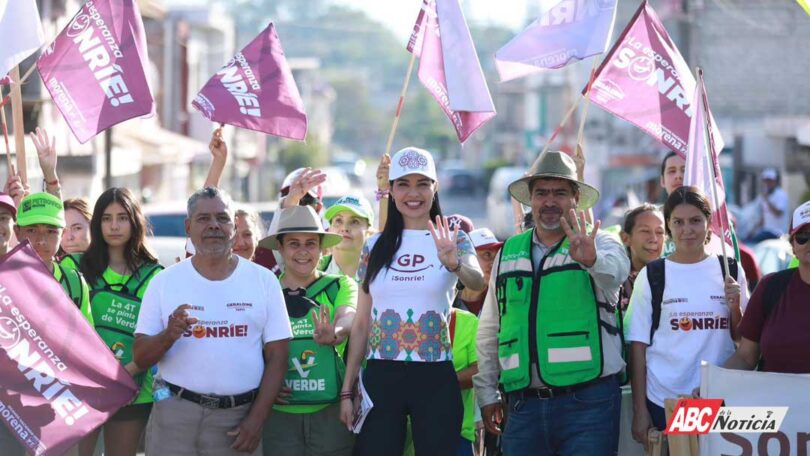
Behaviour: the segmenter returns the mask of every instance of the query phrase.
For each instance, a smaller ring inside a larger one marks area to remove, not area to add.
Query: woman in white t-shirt
[[[457,230],[450,231],[440,209],[435,165],[429,152],[409,146],[392,156],[390,173],[391,187],[385,227],[381,233],[370,238],[365,245],[359,273],[362,284],[350,340],[347,369],[341,394],[341,419],[350,427],[354,412],[351,400],[363,357],[368,360],[361,381],[373,405],[363,424],[355,445],[355,455],[402,454],[405,438],[407,417],[411,419],[416,454],[453,455],[457,452],[463,415],[463,409],[459,386],[452,362],[451,346],[447,324],[457,279],[471,289],[483,289],[483,275],[468,236]]]
[[[700,361],[704,360],[720,366],[735,352],[734,340],[738,340],[737,327],[741,319],[741,310],[747,301],[746,282],[742,267],[737,267],[738,282],[731,273],[724,279],[724,266],[717,256],[708,253],[706,247],[710,237],[711,206],[705,195],[697,187],[680,187],[670,195],[663,208],[667,233],[675,244],[675,252],[668,257],[650,262],[641,270],[635,283],[625,319],[628,340],[631,344],[631,376],[634,410],[632,430],[634,439],[646,444],[648,431],[652,426],[662,431],[666,425],[663,406],[666,399],[690,394],[700,381]],[[653,323],[653,295],[648,274],[659,266],[665,277],[657,327]]]

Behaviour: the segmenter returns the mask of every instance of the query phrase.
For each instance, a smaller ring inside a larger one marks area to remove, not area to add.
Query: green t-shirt
[[[476,343],[476,338],[478,326],[478,318],[470,312],[459,309],[453,309],[454,317],[452,348],[454,370],[458,372],[477,362]],[[475,425],[474,421],[475,405],[474,388],[461,390],[464,413],[461,434],[466,440],[475,441]]]
[[[149,368],[145,373],[145,377],[140,384],[140,391],[133,404],[153,403],[152,392],[153,374],[153,368]],[[102,274],[104,281],[115,291],[121,291],[124,285],[130,279],[131,275],[121,275],[108,267]],[[163,268],[156,268],[143,282],[143,286],[141,286],[135,296],[141,301],[151,279]],[[135,312],[137,314],[141,308],[139,303]],[[146,265],[142,267],[149,267],[152,265]]]
[[[331,321],[334,322],[336,311],[339,307],[348,306],[355,308],[357,304],[358,288],[357,283],[351,278],[341,274],[339,281],[339,288],[334,301],[330,303],[326,291],[320,293],[313,298],[319,305],[325,305],[329,307]],[[272,406],[274,410],[286,413],[301,414],[309,414],[317,412],[324,409],[331,404],[277,405]],[[345,340],[335,347],[339,356],[343,356],[346,347],[348,342],[348,337]],[[280,279],[283,279],[283,273]],[[343,385],[338,385],[339,388]]]
[[[91,309],[89,295],[89,287],[81,274],[76,269],[62,268],[58,265],[54,263],[52,273],[54,277],[62,286],[67,295],[74,301],[73,293],[81,293],[79,308],[82,314],[91,326],[95,325]],[[74,276],[72,283],[79,282],[81,285],[81,292],[70,289],[71,281],[65,276],[69,274]]]

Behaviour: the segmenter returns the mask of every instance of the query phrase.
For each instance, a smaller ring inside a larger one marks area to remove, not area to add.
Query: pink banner
[[[409,52],[415,52],[420,59],[418,74],[419,80],[428,90],[451,121],[456,131],[459,141],[463,144],[471,134],[495,116],[496,112],[480,67],[470,35],[457,0],[449,0],[441,7],[446,17],[439,19],[435,0],[425,0],[417,18],[408,46]],[[452,52],[445,56],[445,47]],[[442,46],[446,39],[450,46]],[[448,91],[448,78],[452,83]]]
[[[695,111],[690,99],[695,90],[695,80],[689,68],[653,9],[645,0],[641,5],[598,70],[589,98],[595,104],[609,112],[634,124],[661,143],[682,156],[686,155],[690,121]]]
[[[138,391],[135,383],[86,320],[26,241],[16,247],[0,260],[0,380],[0,420],[22,444],[26,452],[35,455],[61,455],[78,443],[81,438],[103,423],[122,406],[130,403]]]
[[[711,227],[716,236],[723,238],[731,250],[729,255],[733,256],[733,251],[734,242],[730,228],[724,183],[719,163],[718,155],[723,148],[723,141],[719,134],[714,127],[714,120],[710,110],[702,74],[701,73],[691,102],[695,109],[690,126],[684,184],[698,187],[710,198],[713,208]],[[716,191],[718,203],[716,208],[711,191]],[[723,253],[719,251],[714,253]]]
[[[219,71],[213,76],[199,92],[192,104],[199,111],[209,120],[291,139],[302,140],[306,137],[307,127],[307,119],[298,89],[285,57],[281,42],[271,22],[267,28],[237,54]]]
[[[135,0],[88,0],[68,25],[42,54],[37,63],[43,81],[55,103],[78,140],[83,144],[100,132],[112,126],[132,118],[154,113],[154,104],[145,70],[149,67],[143,23]]]

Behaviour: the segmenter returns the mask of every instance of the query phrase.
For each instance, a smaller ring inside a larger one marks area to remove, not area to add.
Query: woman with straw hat
[[[261,241],[259,245],[279,252],[284,260],[285,269],[280,279],[293,332],[289,350],[289,364],[292,368],[286,373],[285,382],[272,413],[264,424],[264,455],[349,455],[353,446],[353,435],[339,422],[339,394],[344,372],[343,354],[354,317],[357,298],[357,286],[354,280],[344,275],[323,273],[317,269],[323,249],[334,247],[342,241],[342,235],[326,232],[313,208],[309,206],[293,206],[279,212],[276,232]]]

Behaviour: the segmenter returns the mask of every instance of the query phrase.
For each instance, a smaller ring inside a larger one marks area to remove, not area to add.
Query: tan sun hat
[[[321,235],[321,248],[324,249],[333,247],[342,241],[342,235],[326,232],[321,222],[320,218],[311,206],[294,206],[280,211],[277,216],[279,219],[276,232],[266,237],[259,242],[259,246],[268,249],[278,250],[280,245],[277,239],[279,235],[294,233],[312,233]]]
[[[508,188],[511,195],[524,205],[531,206],[531,194],[529,186],[532,180],[542,177],[564,179],[574,182],[579,186],[580,197],[578,207],[582,209],[592,208],[599,199],[599,190],[579,180],[577,176],[576,164],[572,158],[564,152],[556,151],[547,151],[530,171],[528,176],[519,179],[510,184]]]

